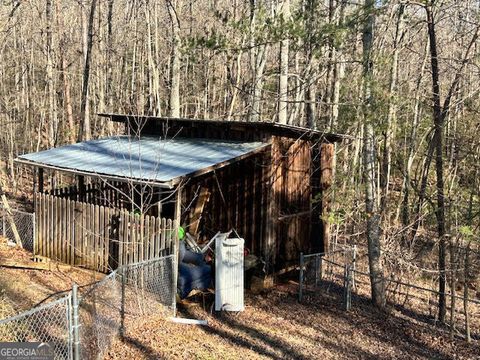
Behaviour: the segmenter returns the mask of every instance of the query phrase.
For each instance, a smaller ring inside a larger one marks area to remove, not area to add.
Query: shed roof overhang
[[[118,136],[82,142],[42,151],[18,156],[16,162],[38,167],[47,168],[79,175],[99,177],[110,180],[147,184],[158,187],[173,188],[187,178],[199,176],[266,150],[271,144],[260,142],[247,142],[221,141],[202,139],[161,139],[154,137],[148,137],[136,138],[128,136]]]
[[[149,121],[157,121],[167,123],[180,123],[193,125],[214,124],[217,126],[223,126],[227,130],[233,128],[237,129],[241,128],[248,129],[252,128],[263,131],[267,131],[275,135],[284,136],[294,138],[308,138],[316,140],[321,140],[332,143],[352,138],[347,135],[331,133],[319,130],[316,130],[298,126],[282,124],[275,122],[265,122],[261,121],[255,122],[239,121],[217,120],[159,117],[143,115],[103,113],[98,113],[99,116],[108,118],[112,121],[116,122],[136,124],[139,127],[142,122]]]

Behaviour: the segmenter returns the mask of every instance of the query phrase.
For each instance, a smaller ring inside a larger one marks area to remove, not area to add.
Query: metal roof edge
[[[207,123],[231,125],[240,125],[252,127],[254,126],[267,127],[281,129],[298,133],[298,134],[311,135],[322,137],[329,142],[339,142],[345,140],[350,140],[354,137],[344,134],[331,133],[299,126],[286,124],[282,124],[275,122],[258,121],[256,122],[223,120],[219,119],[196,119],[184,118],[162,117],[147,115],[124,114],[104,113],[98,113],[97,116],[109,118],[111,121],[124,123],[129,120],[143,120],[172,121],[196,123]]]

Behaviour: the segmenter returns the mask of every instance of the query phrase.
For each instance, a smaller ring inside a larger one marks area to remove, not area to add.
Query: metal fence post
[[[79,311],[78,290],[78,286],[74,283],[72,288],[72,292],[73,324],[73,360],[80,360],[80,345],[79,326],[80,328],[79,319]]]
[[[125,288],[126,284],[125,273],[125,269],[126,268],[122,267],[120,272],[119,270],[117,274],[120,275],[121,279],[121,294],[120,315],[120,325],[119,334],[121,339],[123,339],[125,335]]]
[[[299,302],[301,302],[303,298],[303,284],[304,272],[303,274],[304,268],[304,256],[302,251],[300,254],[300,265],[299,284]]]
[[[356,288],[355,274],[356,270],[356,266],[357,250],[357,245],[353,245],[352,263],[352,287],[355,288]]]
[[[346,264],[348,265],[345,265],[344,280],[344,302],[345,310],[348,311],[351,309],[351,265]]]
[[[72,294],[71,292],[68,296],[66,311],[66,316],[68,327],[68,358],[69,360],[73,359],[73,324],[72,315],[73,311],[72,300]]]
[[[35,212],[33,212],[32,217],[32,226],[33,230],[32,239],[32,249],[33,255],[37,255],[35,253],[36,245],[35,247],[36,241],[36,217]]]
[[[172,285],[172,301],[173,313],[173,317],[176,317],[176,313],[177,309],[176,304],[177,282],[178,272],[177,259],[177,255],[175,254],[172,258],[172,264],[173,270],[172,268],[173,273],[172,280],[173,284]]]

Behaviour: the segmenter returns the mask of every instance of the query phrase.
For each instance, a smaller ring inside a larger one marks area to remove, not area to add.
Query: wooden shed
[[[38,174],[35,198],[41,200],[48,196],[80,202],[135,214],[141,220],[150,216],[149,224],[156,219],[171,219],[171,227],[180,224],[201,241],[205,241],[219,231],[235,230],[245,241],[247,251],[264,261],[269,274],[298,263],[299,252],[323,251],[328,245],[328,224],[323,216],[326,206],[322,193],[331,185],[333,169],[334,142],[341,141],[341,136],[303,128],[275,123],[180,119],[114,114],[99,114],[113,121],[125,124],[125,136],[90,141],[20,156],[18,162],[34,166]],[[44,169],[70,174],[74,183],[68,187],[54,187],[46,190],[44,184]],[[113,224],[118,218],[104,216],[102,224],[97,228],[109,227],[108,236],[116,232]],[[118,257],[119,250],[97,242],[96,246],[112,252],[109,257]],[[144,258],[156,253],[142,250]],[[116,263],[131,262],[133,258]],[[46,232],[39,237],[50,237]],[[115,268],[115,262],[107,267]]]

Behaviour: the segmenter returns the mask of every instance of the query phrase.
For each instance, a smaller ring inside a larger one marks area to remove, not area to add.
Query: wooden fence
[[[101,181],[85,184],[83,183],[65,187],[60,187],[45,191],[45,194],[76,201],[86,202],[90,204],[99,205],[112,208],[122,208],[127,207],[132,201],[124,194],[129,194],[129,184],[125,182],[109,181]]]
[[[36,236],[34,254],[43,256],[72,265],[81,266],[103,272],[107,272],[119,266],[150,259],[173,253],[178,231],[176,222],[168,219],[130,213],[128,211],[80,202],[45,194],[36,193],[35,198]]]

